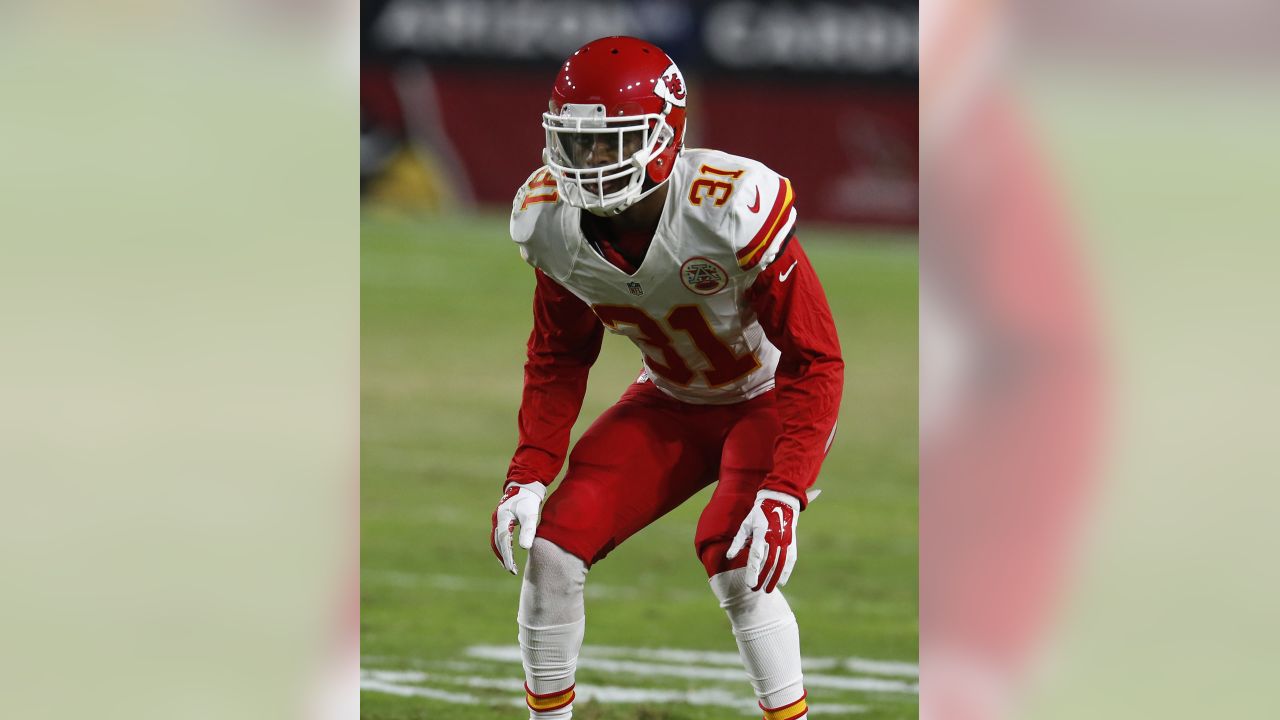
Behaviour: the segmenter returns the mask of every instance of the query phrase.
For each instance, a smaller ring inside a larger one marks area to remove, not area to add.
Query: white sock
[[[746,578],[746,568],[716,574],[710,581],[713,591],[728,615],[743,663],[767,720],[789,720],[806,716],[807,710],[801,665],[798,625],[795,618],[780,589],[770,593],[752,592]]]
[[[576,664],[584,634],[585,618],[583,591],[587,570],[582,561],[548,541],[538,538],[531,548],[522,585],[518,617],[519,637],[526,680],[526,691],[531,720],[567,720],[572,717]]]

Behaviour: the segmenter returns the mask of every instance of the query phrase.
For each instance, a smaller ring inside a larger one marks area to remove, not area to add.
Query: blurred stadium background
[[[543,138],[539,122],[558,63],[586,40],[615,33],[644,37],[669,50],[690,82],[689,143],[757,158],[792,178],[797,189],[801,237],[827,287],[848,363],[841,431],[818,483],[826,493],[805,516],[802,559],[787,592],[801,623],[813,711],[827,717],[914,718],[917,713],[917,240],[918,176],[917,11],[915,3],[886,0],[847,3],[390,0],[364,3],[361,28],[362,359],[362,716],[366,718],[521,718],[522,697],[514,618],[519,581],[503,574],[486,545],[489,519],[513,445],[533,276],[507,238],[506,218],[514,190],[538,164]],[[692,530],[702,499],[697,497],[594,567],[588,586],[588,630],[575,717],[614,720],[758,717],[727,626],[692,552]],[[633,346],[610,337],[595,369],[576,435],[621,393],[639,365]]]
[[[918,177],[916,63],[916,3],[896,0],[844,3],[671,2],[662,0],[622,2],[476,0],[379,0],[364,4],[361,88],[361,188],[367,200],[415,209],[505,207],[537,161],[544,135],[536,118],[546,110],[550,83],[561,61],[586,40],[612,34],[632,34],[659,44],[680,64],[696,101],[691,107],[688,147],[713,147],[757,159],[783,171],[804,191],[805,220],[906,229],[915,227]]]
[[[937,718],[1270,718],[1280,638],[1275,475],[1275,180],[1280,163],[1278,4],[1271,0],[933,2],[922,5],[922,365],[940,364],[939,385],[922,384],[922,716]],[[7,3],[3,32],[6,265],[5,514],[6,661],[0,716],[18,718],[351,718],[358,679],[346,600],[355,442],[356,226],[352,188],[358,51],[351,3],[196,3]],[[493,576],[481,535],[510,440],[518,352],[509,345],[525,312],[522,296],[529,271],[511,258],[499,212],[439,217],[369,210],[365,236],[365,661],[392,684],[509,710],[514,665],[466,655],[473,644],[513,645],[511,578]],[[790,593],[809,629],[807,652],[907,658],[913,629],[876,619],[868,597],[899,617],[914,547],[906,528],[890,529],[911,453],[844,430],[823,481],[827,493],[806,519],[805,556]],[[721,649],[727,639],[677,536],[626,546],[594,580],[592,644]],[[858,352],[857,401],[844,415],[893,435],[906,422],[867,390],[868,382],[906,375],[915,347],[870,331],[901,321],[883,266],[910,244],[854,227],[820,242],[806,210],[805,236],[839,306],[846,348]],[[489,707],[372,693],[364,706],[373,717],[494,717]],[[666,656],[702,688],[747,696],[745,683],[711,683],[708,655]],[[582,717],[690,717],[689,706],[604,704]],[[626,601],[653,588],[667,561],[686,597]],[[602,365],[588,415],[616,393],[617,373]],[[849,519],[819,541],[809,532],[847,508]],[[667,679],[647,676],[609,682],[655,692]],[[1108,376],[1095,373],[1099,344]]]

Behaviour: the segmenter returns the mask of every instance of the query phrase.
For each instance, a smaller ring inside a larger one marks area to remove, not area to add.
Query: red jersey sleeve
[[[518,445],[507,473],[507,482],[550,484],[559,472],[565,459],[572,427],[580,411],[586,388],[589,371],[600,353],[604,327],[585,303],[541,272],[535,269],[536,281],[533,305],[533,328],[528,341],[522,398],[518,418]]]
[[[776,401],[783,431],[775,442],[773,467],[761,488],[792,494],[806,507],[805,490],[812,486],[834,435],[843,386],[844,365],[835,326],[821,283],[796,239],[791,238],[779,255],[756,279],[747,296],[767,337],[782,352],[776,372]]]

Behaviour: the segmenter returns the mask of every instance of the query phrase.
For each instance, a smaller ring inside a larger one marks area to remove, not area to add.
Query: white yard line
[[[448,668],[451,674],[402,669],[361,669],[361,690],[407,697],[423,697],[462,706],[498,702],[523,707],[523,682],[518,676],[496,677],[488,676],[501,670],[484,663],[520,664],[520,648],[515,645],[476,645],[464,651],[474,662],[456,660],[433,663],[369,656],[362,660],[379,664],[405,662],[415,667]],[[745,685],[746,678],[737,653],[669,648],[636,648],[588,645],[583,647],[578,666],[584,670],[616,675],[627,680],[650,677],[676,677]],[[918,664],[860,658],[804,657],[805,683],[809,688],[857,692],[918,694]],[[680,704],[721,707],[746,716],[758,716],[759,711],[753,699],[743,696],[741,691],[715,687],[690,690],[579,684],[576,689],[579,700],[613,704]],[[866,705],[822,703],[811,708],[810,715],[866,713]],[[458,687],[509,693],[504,700],[459,691]],[[838,675],[829,671],[863,673],[882,677]],[[887,679],[882,676],[898,677],[906,680]]]
[[[508,678],[464,677],[423,673],[414,671],[370,670],[362,671],[361,689],[407,696],[430,697],[460,704],[478,704],[480,700],[471,695],[415,686],[405,686],[405,682],[431,682],[520,693],[520,697],[512,699],[511,705],[523,706],[523,684],[521,680]],[[610,704],[668,704],[677,703],[730,708],[752,718],[760,713],[755,701],[730,691],[721,689],[689,690],[666,690],[605,685],[579,684],[575,688],[579,701],[592,701]],[[856,714],[866,712],[866,706],[846,704],[824,704],[811,710],[811,714]]]
[[[669,676],[733,682],[745,680],[742,668],[716,667],[688,664],[665,664],[593,657],[584,653],[577,666],[582,669],[608,673],[618,673],[633,676]],[[905,693],[918,694],[918,685],[903,681],[864,677],[851,677],[805,673],[805,683],[806,687],[873,692]],[[519,646],[502,646],[480,645],[467,648],[466,652],[468,656],[479,659],[502,662],[522,662]]]
[[[609,646],[589,646],[583,646],[582,655],[589,657],[605,657],[683,663],[740,666],[741,660],[738,652],[702,651],[667,648],[633,648]],[[903,662],[877,660],[855,657],[846,658],[824,657],[805,657],[802,662],[806,670],[829,670],[842,667],[851,671],[879,675],[913,678],[919,678],[919,665]]]
[[[872,674],[918,678],[920,673],[918,664],[894,661],[883,661],[852,657],[843,661],[843,665],[847,670]]]
[[[427,687],[411,686],[381,681],[373,679],[361,678],[361,690],[380,692],[405,697],[424,697],[452,703],[473,705],[481,702],[479,698],[469,694],[449,692]]]

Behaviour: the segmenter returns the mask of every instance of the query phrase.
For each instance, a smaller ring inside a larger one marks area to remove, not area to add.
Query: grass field
[[[379,720],[433,718],[524,719],[515,622],[519,580],[504,573],[488,548],[490,518],[514,444],[533,276],[507,237],[505,214],[440,218],[424,224],[366,214],[362,230],[362,717]],[[847,366],[840,430],[818,483],[825,493],[802,517],[799,561],[786,593],[800,622],[812,715],[890,720],[917,716],[917,305],[917,245],[875,235],[806,231],[802,239],[826,287],[839,328]],[[709,490],[626,543],[591,571],[587,587],[587,631],[575,716],[584,720],[678,720],[759,717],[728,628],[692,549],[693,526]],[[574,437],[622,392],[640,367],[636,349],[622,338],[607,337]]]

